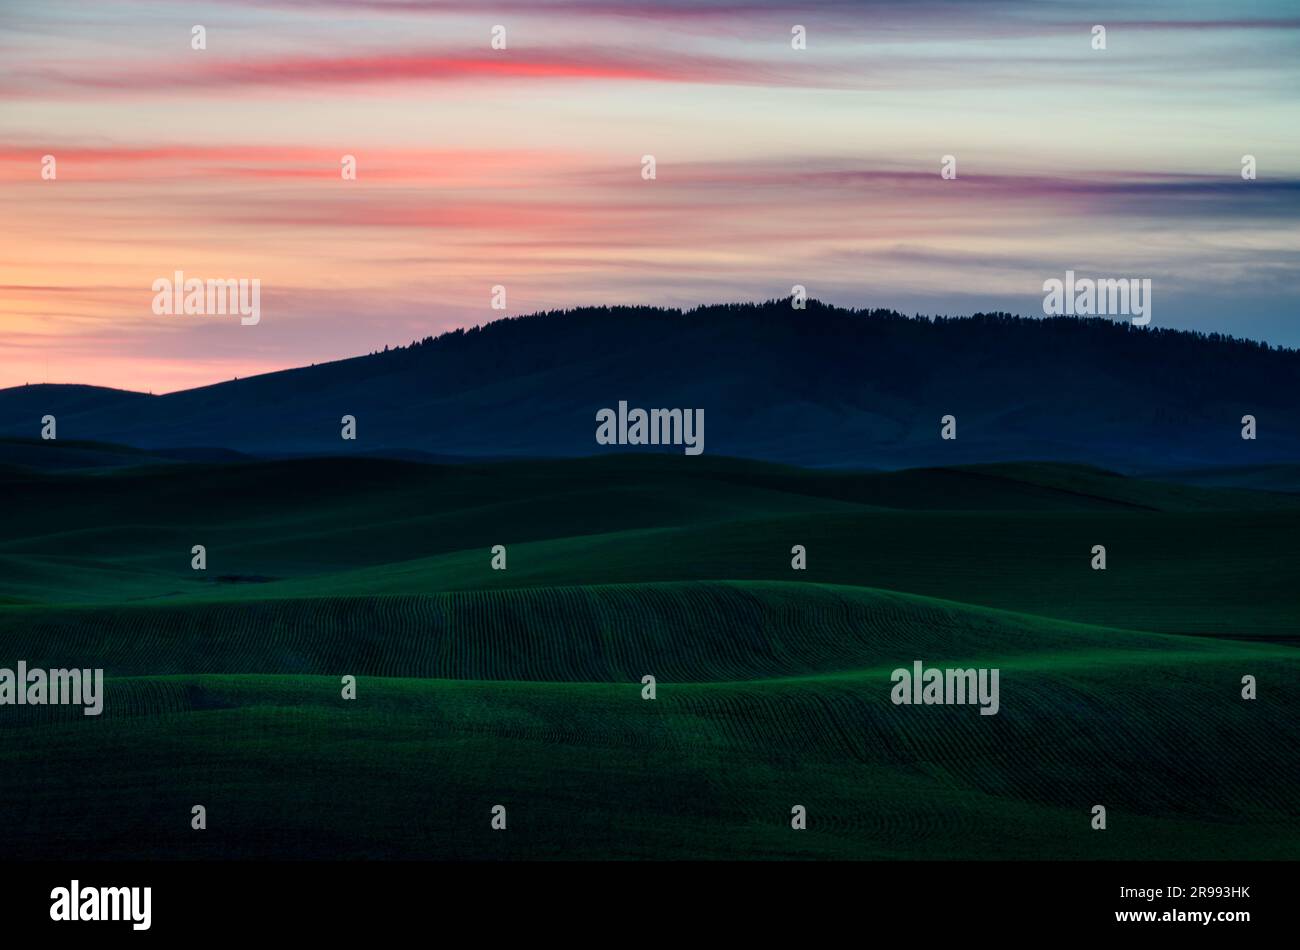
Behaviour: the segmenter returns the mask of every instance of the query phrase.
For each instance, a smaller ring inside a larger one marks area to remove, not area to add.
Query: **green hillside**
[[[1294,858],[1300,850],[1300,725],[1295,697],[1299,497],[1280,491],[1165,484],[1074,466],[1034,464],[886,473],[823,473],[728,460],[624,457],[561,462],[431,465],[359,459],[0,469],[9,514],[0,533],[0,665],[104,667],[109,683],[102,717],[68,707],[0,706],[0,844],[14,857],[117,857]],[[889,673],[913,663],[1001,670],[1000,712],[981,717],[976,706],[894,706]],[[489,829],[491,805],[508,806],[508,832]],[[208,807],[208,830],[189,829],[191,804]],[[208,571],[190,570],[190,547],[207,545]],[[1108,546],[1108,570],[1090,569],[1092,543]],[[793,804],[808,807],[808,831],[789,828]],[[1088,827],[1093,804],[1108,807],[1106,832]],[[491,545],[507,546],[508,570],[491,570]],[[808,570],[791,570],[791,545],[807,546]],[[1257,677],[1259,699],[1241,699],[1241,676]],[[343,675],[358,677],[357,700],[340,698]],[[657,677],[657,699],[641,699],[643,675]]]

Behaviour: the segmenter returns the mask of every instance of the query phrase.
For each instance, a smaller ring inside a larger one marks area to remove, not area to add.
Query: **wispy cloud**
[[[1295,308],[1300,202],[1300,17],[1288,3],[1192,0],[1080,5],[1062,0],[506,0],[487,6],[450,0],[239,0],[218,5],[187,0],[7,0],[0,30],[0,197],[5,231],[0,278],[0,385],[52,375],[156,390],[351,354],[502,315],[488,306],[493,285],[509,288],[509,313],[587,303],[690,303],[781,296],[796,282],[839,304],[1023,309],[1047,275],[1074,266],[1156,277],[1169,320],[1199,310],[1203,328],[1231,314],[1232,331],[1300,344]],[[178,269],[200,277],[259,277],[264,283],[264,320],[254,329],[151,313],[151,281]],[[208,49],[190,49],[192,24],[207,25]],[[491,49],[489,30],[507,24],[509,48]],[[1092,24],[1108,27],[1109,49],[1091,48]],[[791,48],[792,25],[808,27],[808,49]],[[940,178],[940,158],[955,155],[958,178]],[[1258,180],[1242,180],[1241,160],[1257,157]],[[57,159],[57,179],[42,178],[43,155]],[[356,158],[356,180],[340,175],[344,155]],[[641,177],[644,155],[656,157],[657,177]]]

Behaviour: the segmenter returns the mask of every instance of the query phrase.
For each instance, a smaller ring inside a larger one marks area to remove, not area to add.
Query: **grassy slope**
[[[704,579],[791,580],[790,547],[802,543],[810,555],[806,581],[891,589],[1089,623],[1163,631],[1248,636],[1295,636],[1295,580],[1300,577],[1300,495],[1151,483],[1068,466],[1028,465],[856,475],[817,473],[730,461],[643,457],[454,467],[360,460],[176,466],[88,475],[17,473],[0,476],[0,490],[19,499],[0,538],[0,597],[13,602],[80,604],[427,593],[443,590]],[[493,544],[509,546],[509,572],[487,569]],[[208,548],[209,571],[190,571],[190,548],[199,542]],[[1109,570],[1088,569],[1094,543],[1107,546]],[[222,577],[275,578],[271,583],[224,583]]]
[[[388,856],[1295,857],[1300,728],[1287,684],[1295,679],[1296,498],[1285,494],[1162,486],[1064,466],[1000,466],[873,475],[819,474],[737,462],[642,458],[457,467],[355,461],[168,467],[69,475],[10,470],[0,480],[14,505],[0,538],[0,664],[105,666],[111,679],[108,712],[98,721],[63,708],[0,708],[0,841],[11,854]],[[893,707],[888,671],[911,660],[1002,668],[1002,712],[981,718],[973,707]],[[188,571],[189,545],[209,545],[208,579]],[[1111,831],[1097,835],[1086,824],[1094,802],[1111,808]],[[510,835],[488,831],[488,808],[510,806]],[[210,831],[188,831],[189,805],[209,806]],[[509,544],[510,570],[488,570],[490,544]],[[1088,570],[1090,544],[1109,545],[1110,570]],[[809,572],[789,570],[790,543],[809,546]],[[810,831],[788,830],[792,803],[809,806]],[[340,674],[360,676],[359,700],[338,699]],[[1238,698],[1243,673],[1260,677],[1260,700]],[[659,677],[659,699],[640,700],[641,674]],[[220,574],[276,576],[271,583],[217,583]]]

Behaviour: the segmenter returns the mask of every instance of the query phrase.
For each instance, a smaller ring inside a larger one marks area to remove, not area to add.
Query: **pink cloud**
[[[578,47],[564,50],[511,50],[468,54],[443,50],[376,53],[346,56],[293,56],[276,59],[221,60],[197,66],[172,63],[157,69],[135,69],[123,73],[116,64],[82,63],[67,67],[26,73],[9,81],[8,94],[41,95],[76,89],[128,92],[277,87],[343,87],[364,84],[522,80],[607,81],[825,86],[836,70],[781,69],[768,63],[721,56],[658,52],[652,55],[628,49]]]

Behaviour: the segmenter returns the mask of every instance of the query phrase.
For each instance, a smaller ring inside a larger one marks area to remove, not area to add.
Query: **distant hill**
[[[1077,318],[1028,319],[1002,314],[916,320],[890,311],[850,311],[811,302],[803,312],[776,300],[762,305],[718,305],[685,312],[651,308],[590,308],[506,319],[371,355],[160,396],[81,386],[29,386],[0,391],[0,436],[35,438],[43,413],[57,415],[60,439],[115,442],[155,452],[185,448],[219,448],[253,454],[376,454],[400,457],[566,457],[613,451],[663,451],[654,447],[600,446],[595,441],[596,413],[626,400],[630,408],[703,408],[705,453],[826,467],[880,468],[1025,459],[1076,461],[1127,470],[1235,466],[1300,460],[1300,352],[1224,337]],[[358,441],[340,440],[340,418],[347,413],[358,418]],[[1258,418],[1258,440],[1240,439],[1241,416]],[[957,416],[957,440],[940,440],[940,418]]]
[[[13,433],[31,437],[39,432],[41,416],[48,413],[67,416],[99,411],[107,411],[143,406],[152,398],[144,393],[85,385],[63,385],[37,384],[0,390],[0,412],[4,413],[7,421],[10,416],[23,417],[28,424]]]

